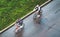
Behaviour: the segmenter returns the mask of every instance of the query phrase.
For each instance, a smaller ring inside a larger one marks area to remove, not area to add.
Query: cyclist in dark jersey
[[[23,28],[24,27],[23,22],[23,20],[19,19],[18,19],[16,23],[16,31],[14,32],[17,32]]]
[[[38,5],[35,7],[36,11],[34,14],[33,18],[36,23],[40,23],[41,18],[40,18],[42,13],[41,12],[41,7]]]
[[[23,23],[23,20],[19,19],[18,20],[16,23],[20,23],[19,24],[21,27]]]

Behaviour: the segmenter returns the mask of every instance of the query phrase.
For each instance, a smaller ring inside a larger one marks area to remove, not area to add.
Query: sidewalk
[[[36,24],[33,22],[33,18],[32,20],[34,14],[31,15],[25,19],[24,20],[25,25],[24,30],[20,32],[17,34],[15,34],[14,30],[15,32],[15,26],[12,27],[6,31],[4,33],[0,34],[0,37],[60,37],[60,0],[53,0],[53,1],[44,7],[42,8],[43,12],[42,15],[41,24]]]

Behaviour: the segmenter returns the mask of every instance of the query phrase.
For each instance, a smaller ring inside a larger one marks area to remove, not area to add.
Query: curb
[[[41,9],[43,7],[52,1],[54,0],[49,0],[47,1],[41,5],[40,4]]]
[[[10,28],[15,24],[17,20],[10,25],[4,29],[0,31],[0,33],[3,33],[4,32]],[[21,18],[23,20],[35,12],[35,10],[32,11]],[[49,0],[47,1],[40,6],[42,8],[43,7],[47,4],[51,2],[53,0]]]

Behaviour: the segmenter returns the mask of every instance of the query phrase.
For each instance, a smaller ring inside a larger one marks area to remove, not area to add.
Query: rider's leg
[[[15,32],[17,32],[19,30],[19,26],[17,25],[16,24],[16,28]]]

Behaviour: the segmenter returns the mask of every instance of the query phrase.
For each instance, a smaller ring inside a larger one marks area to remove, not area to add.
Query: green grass
[[[11,24],[17,19],[22,17],[28,13],[33,10],[33,9],[37,4],[41,5],[42,4],[46,1],[48,0],[34,0],[34,2],[31,1],[33,0],[0,0],[0,31],[5,28]]]

